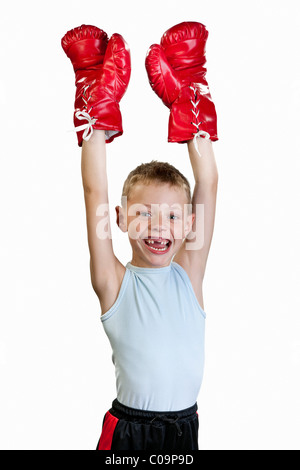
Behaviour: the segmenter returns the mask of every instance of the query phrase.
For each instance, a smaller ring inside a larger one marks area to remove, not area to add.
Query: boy
[[[198,449],[198,419],[196,402],[203,375],[205,314],[203,305],[202,284],[214,227],[218,175],[212,145],[217,138],[216,115],[205,77],[205,45],[208,33],[202,23],[186,22],[175,26],[164,34],[160,45],[152,45],[146,57],[146,67],[151,87],[170,109],[169,142],[186,143],[195,179],[193,198],[187,179],[170,164],[153,161],[139,166],[128,175],[123,188],[122,206],[116,207],[117,222],[121,230],[128,233],[132,249],[132,260],[124,266],[114,255],[108,216],[108,187],[106,171],[106,144],[123,133],[119,103],[127,88],[130,76],[130,55],[128,47],[122,36],[115,33],[108,42],[107,34],[95,27],[83,25],[67,33],[62,40],[62,46],[72,62],[76,75],[76,94],[74,120],[82,153],[82,174],[86,211],[92,285],[101,303],[103,325],[111,344],[116,372],[117,396],[110,411],[105,414],[101,436],[97,446],[98,450],[140,450],[189,451]]]

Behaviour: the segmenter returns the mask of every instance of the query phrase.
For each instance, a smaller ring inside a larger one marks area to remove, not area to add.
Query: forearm
[[[188,142],[188,149],[195,180],[195,184],[192,199],[192,212],[196,215],[192,229],[195,234],[201,234],[199,238],[203,237],[202,242],[202,246],[199,252],[202,277],[204,274],[206,263],[213,235],[216,207],[218,184],[218,172],[213,150],[212,141],[199,137],[197,142],[199,153],[196,151],[193,140]]]
[[[90,193],[93,192],[102,194],[101,200],[108,192],[106,161],[106,154],[105,131],[95,129],[89,141],[83,141],[82,149],[81,168],[83,188],[86,193]],[[102,202],[106,202],[103,199]]]
[[[107,278],[103,274],[114,261],[114,256],[112,242],[109,208],[108,191],[106,160],[106,153],[105,132],[100,130],[95,130],[89,141],[83,141],[82,150],[82,182],[83,182],[88,242],[90,254],[90,263],[92,284],[96,292],[102,285],[102,281]]]
[[[218,172],[214,154],[212,142],[209,140],[200,137],[196,139],[199,152],[199,154],[195,148],[194,141],[190,140],[187,145],[188,145],[188,151],[196,185],[199,184],[203,185],[216,186],[218,181]]]

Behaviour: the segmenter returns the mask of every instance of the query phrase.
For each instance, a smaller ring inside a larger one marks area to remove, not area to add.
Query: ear
[[[192,213],[192,214],[187,215],[184,228],[184,231],[185,239],[190,232],[191,232],[193,225],[194,222],[196,217],[196,214]]]
[[[125,233],[128,231],[127,224],[127,215],[125,209],[120,206],[116,206],[115,208],[116,214],[116,222],[121,231]]]

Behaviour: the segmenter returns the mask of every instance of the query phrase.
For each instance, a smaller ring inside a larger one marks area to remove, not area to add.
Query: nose
[[[150,221],[151,227],[151,234],[153,234],[153,236],[163,236],[166,238],[170,238],[168,237],[169,229],[169,225],[166,220],[165,220],[163,215],[162,212],[158,212],[153,215],[153,216]]]

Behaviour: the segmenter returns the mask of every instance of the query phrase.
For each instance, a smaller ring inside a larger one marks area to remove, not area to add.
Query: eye
[[[170,214],[170,218],[171,220],[175,220],[179,219],[179,216],[178,216],[174,214]]]
[[[143,217],[149,217],[152,215],[148,212],[137,212],[137,214]]]

